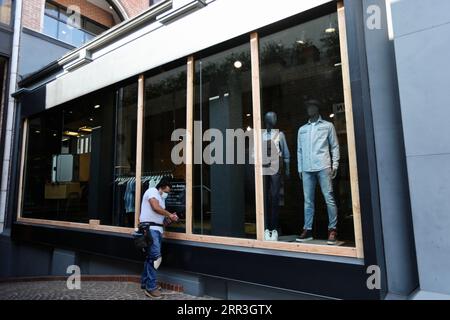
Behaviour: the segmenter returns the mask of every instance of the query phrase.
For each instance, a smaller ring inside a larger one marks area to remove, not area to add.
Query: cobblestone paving
[[[139,284],[130,282],[92,281],[85,281],[81,282],[81,290],[69,290],[66,285],[66,281],[48,281],[42,282],[38,282],[0,283],[0,300],[150,300],[151,298],[147,297],[141,289]],[[162,298],[157,300],[210,300],[210,297],[196,297],[177,292],[162,290]]]

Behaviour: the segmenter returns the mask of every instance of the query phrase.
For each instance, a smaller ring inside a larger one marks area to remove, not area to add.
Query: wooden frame
[[[135,218],[134,225],[137,229],[139,222],[141,197],[142,189],[141,183],[142,175],[143,146],[143,137],[144,115],[145,88],[145,80],[143,75],[140,75],[138,81],[138,92],[137,115],[137,128],[136,161],[136,173],[135,196]]]
[[[168,239],[263,249],[277,250],[315,254],[360,258],[364,258],[363,249],[357,167],[350,81],[345,20],[345,14],[343,3],[339,1],[337,9],[340,32],[340,40],[346,120],[349,151],[351,190],[352,195],[355,237],[355,247],[345,247],[300,243],[276,242],[264,241],[264,212],[262,167],[261,110],[259,50],[259,37],[257,32],[250,33],[251,63],[253,123],[255,134],[254,140],[255,158],[255,189],[257,235],[256,240],[193,234],[193,183],[194,91],[195,62],[193,56],[188,57],[186,63],[187,72],[186,117],[186,214],[186,233],[165,232],[164,237]],[[22,143],[21,168],[19,187],[19,204],[18,221],[23,223],[39,225],[48,225],[62,227],[130,234],[134,230],[130,228],[101,225],[99,221],[92,221],[88,224],[25,218],[21,217],[21,203],[23,195],[22,188],[28,125],[27,119],[24,125],[24,135]],[[145,87],[145,80],[144,75],[140,75],[138,80],[137,133],[136,168],[136,181],[141,181],[142,173],[142,165]],[[139,220],[141,196],[141,183],[136,183],[135,208],[135,228],[138,224]]]
[[[356,148],[354,126],[353,111],[349,65],[349,61],[347,43],[347,36],[345,18],[345,9],[342,1],[338,1],[338,19],[340,34],[340,43],[343,83],[346,120],[350,173],[353,216],[355,239],[356,253],[358,258],[364,258],[361,218],[358,172],[357,167]]]
[[[24,177],[25,173],[24,170],[25,168],[26,154],[28,139],[29,124],[29,120],[25,119],[23,123],[21,152],[20,165],[19,183],[18,196],[17,215],[17,219],[20,219],[22,215],[23,203],[23,199]]]
[[[186,155],[186,163],[185,167],[186,171],[186,192],[185,196],[186,206],[186,216],[185,229],[187,235],[192,235],[193,231],[193,144],[194,100],[194,76],[195,68],[193,56],[189,56],[187,63],[187,74],[186,115],[186,149],[185,147]]]
[[[255,196],[257,235],[257,240],[262,241],[264,240],[264,229],[265,223],[264,219],[265,215],[264,200],[263,195],[264,191],[263,184],[262,161],[261,116],[260,76],[259,49],[259,35],[255,32],[250,35],[251,58],[252,80],[253,125],[255,134],[254,137],[255,163]]]

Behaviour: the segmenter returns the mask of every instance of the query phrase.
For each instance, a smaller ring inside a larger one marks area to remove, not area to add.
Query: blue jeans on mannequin
[[[337,208],[333,192],[332,175],[331,167],[318,172],[302,172],[303,187],[304,193],[304,215],[305,219],[304,230],[312,230],[315,210],[315,194],[317,183],[318,181],[326,203],[329,221],[328,230],[336,229],[337,223]]]
[[[152,236],[153,242],[148,249],[148,253],[146,259],[144,263],[144,269],[142,275],[141,281],[141,285],[147,289],[147,290],[152,291],[157,289],[156,270],[154,267],[154,261],[161,257],[161,249],[162,235],[160,231],[154,230],[150,230],[150,235]]]

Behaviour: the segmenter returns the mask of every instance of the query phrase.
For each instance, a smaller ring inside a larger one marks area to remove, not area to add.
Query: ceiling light
[[[96,105],[95,104],[94,109],[97,109],[101,107],[100,105]]]
[[[92,128],[87,126],[84,126],[80,128],[79,127],[79,131],[86,132],[92,132]]]
[[[240,69],[242,66],[242,62],[240,61],[236,61],[234,62],[234,66],[236,69]]]
[[[246,114],[247,117],[251,117],[251,114],[249,113]]]
[[[306,43],[302,40],[297,40],[296,42],[301,45],[304,45]]]
[[[90,118],[89,121],[91,121],[91,122],[95,120],[92,118]]]
[[[66,131],[62,133],[64,134],[63,135],[67,136],[78,137],[79,135],[79,133],[78,132],[70,131]]]
[[[247,128],[247,131],[251,131],[252,129],[249,125]]]
[[[325,32],[328,33],[332,33],[336,32],[336,29],[334,27],[330,26],[329,28],[325,29]]]
[[[335,116],[335,114],[330,114],[330,118],[334,118]]]

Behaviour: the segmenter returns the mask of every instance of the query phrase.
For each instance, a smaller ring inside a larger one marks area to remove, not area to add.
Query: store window
[[[243,238],[256,238],[255,191],[254,184],[254,166],[250,162],[253,130],[250,49],[250,45],[246,44],[205,58],[196,59],[194,87],[195,85],[194,128],[194,159],[193,186],[193,232],[197,234]],[[242,145],[238,143],[238,139],[231,135],[231,130],[241,138]]]
[[[47,111],[36,117],[29,119],[24,191],[23,210],[22,217],[60,221],[88,223],[92,220],[97,220],[103,225],[134,227],[134,193],[130,188],[129,181],[134,180],[135,171],[136,119],[137,84],[132,84],[116,90],[108,89],[73,101]]]
[[[73,18],[74,12],[55,3],[46,1],[45,8],[43,33],[47,35],[68,43],[76,47],[80,46],[108,29],[108,27],[102,25],[84,16],[80,16],[79,19]]]
[[[3,24],[9,25],[11,24],[12,4],[12,0],[0,0],[0,23]]]
[[[173,141],[172,133],[178,129],[186,129],[186,65],[180,67],[149,76],[145,80],[145,105],[144,120],[143,149],[142,184],[142,193],[158,184],[164,178],[168,178],[172,184],[172,189],[166,201],[166,210],[178,215],[179,221],[168,226],[165,230],[175,232],[185,232],[186,215],[185,194],[186,184],[185,165],[172,160],[172,149],[184,139],[181,134],[179,140]]]
[[[136,81],[131,84],[120,88],[117,92],[117,99],[115,117],[115,138],[114,142],[115,149],[114,156],[115,160],[114,165],[113,196],[114,194],[113,209],[113,218],[112,225],[132,228],[134,227],[136,207],[135,209],[136,165],[137,122],[137,109],[138,87]]]
[[[344,99],[337,14],[331,14],[260,39],[261,90],[262,100],[261,108],[262,126],[265,130],[262,143],[272,143],[280,165],[277,171],[264,177],[265,221],[265,240],[272,241],[299,242],[314,244],[334,244],[340,246],[354,246],[354,233],[347,139],[346,117]],[[328,234],[333,231],[337,231],[337,242],[330,240]],[[302,235],[304,228],[307,232]]]

